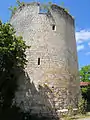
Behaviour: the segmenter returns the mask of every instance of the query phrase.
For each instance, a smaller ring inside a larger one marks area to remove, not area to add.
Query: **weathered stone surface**
[[[27,58],[28,62],[26,67],[25,72],[20,72],[19,75],[19,79],[18,81],[19,87],[15,97],[17,105],[21,105],[23,110],[27,111],[30,109],[32,114],[36,113],[41,114],[39,113],[43,114],[47,113],[54,114],[62,109],[67,109],[69,105],[71,105],[76,108],[77,107],[79,92],[79,88],[78,69],[77,56],[76,47],[75,34],[74,25],[74,21],[72,17],[66,12],[65,12],[63,8],[61,8],[56,5],[52,5],[52,7],[49,13],[45,14],[43,14],[39,13],[39,5],[36,3],[32,4],[27,4],[20,9],[16,11],[15,15],[13,15],[10,22],[16,30],[16,34],[19,35],[23,36],[23,38],[26,42],[26,44],[31,46],[31,48],[26,51]],[[38,65],[38,58],[40,58],[40,65]],[[55,30],[52,29],[53,25],[55,25]]]

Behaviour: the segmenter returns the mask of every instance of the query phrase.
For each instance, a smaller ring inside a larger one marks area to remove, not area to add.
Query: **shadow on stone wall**
[[[30,77],[29,78],[28,73],[26,73],[23,71],[22,70],[20,71],[17,70],[17,73],[16,73],[19,77],[18,84],[18,88],[15,94],[15,97],[13,101],[13,106],[12,104],[11,108],[7,108],[4,112],[1,117],[4,118],[1,120],[13,120],[11,119],[16,120],[58,120],[58,119],[60,120],[56,112],[54,100],[53,102],[53,95],[52,91],[47,85],[41,86],[39,84],[38,90],[35,86],[33,82],[31,82]]]
[[[63,106],[64,107],[64,99],[68,99],[67,98],[68,94],[67,95],[66,93],[67,89],[65,89],[62,93],[64,96],[65,97],[62,102],[60,104],[57,100],[56,103],[58,102],[59,103],[56,109],[55,98],[54,100],[55,96],[53,92],[53,91],[55,92],[53,87],[52,90],[49,86],[44,84],[43,86],[39,85],[37,89],[36,85],[37,81],[36,81],[35,85],[34,82],[30,80],[29,74],[22,70],[16,70],[16,76],[18,76],[17,83],[17,91],[15,92],[15,96],[13,100],[13,104],[9,107],[6,108],[4,112],[0,111],[0,118],[2,118],[1,120],[33,120],[60,120],[61,116],[57,114],[57,111],[61,109],[60,108],[59,104]],[[57,92],[58,96],[60,93],[60,88]],[[69,92],[69,95],[72,95]],[[76,101],[72,101],[73,103]],[[72,100],[70,97],[69,99]],[[55,90],[57,90],[56,87]],[[63,95],[59,96],[62,97],[62,96]],[[13,85],[12,87],[14,87]],[[70,90],[72,90],[71,88]]]

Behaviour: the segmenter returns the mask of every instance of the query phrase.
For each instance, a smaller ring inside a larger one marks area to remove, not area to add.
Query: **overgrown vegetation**
[[[90,111],[90,85],[89,84],[86,86],[81,87],[82,98],[86,101],[87,101],[86,111]],[[90,82],[90,65],[86,65],[88,66],[84,66],[80,69],[79,74],[80,72],[80,81],[83,82]]]
[[[78,106],[78,113],[81,114],[86,114],[87,105],[87,101],[85,99],[81,98],[79,101]]]
[[[10,113],[10,111],[13,111],[14,106],[12,106],[12,101],[14,97],[15,92],[17,88],[17,77],[15,73],[16,69],[24,69],[24,65],[25,66],[27,61],[26,58],[25,51],[28,47],[23,40],[22,37],[17,37],[15,36],[15,32],[12,26],[8,23],[4,24],[0,21],[0,118],[4,117],[5,115],[9,115]],[[9,113],[9,114],[5,114],[8,113]]]
[[[90,84],[89,86],[83,87],[81,88],[82,96],[85,101],[87,101],[86,111],[89,112],[90,112]]]
[[[88,66],[84,66],[80,69],[79,74],[80,72],[80,81],[86,82],[90,82],[90,65],[86,65]]]
[[[10,6],[9,9],[11,12],[11,18],[13,16],[19,7],[25,6],[25,2],[20,2],[20,0],[16,0],[16,6]],[[44,3],[44,2],[40,4],[41,13],[42,12],[46,12],[50,11],[51,7],[51,6],[53,3],[49,1],[50,2]],[[69,13],[69,10],[66,8],[63,9],[68,13]],[[64,7],[64,3],[62,1],[61,6],[62,7]]]
[[[46,4],[44,3],[41,4],[41,10],[44,11],[50,11],[51,7],[51,5],[54,3],[52,2],[47,2]],[[66,12],[69,13],[69,10],[66,8],[64,8],[64,2],[63,2],[59,5],[62,7],[63,7]]]
[[[18,1],[20,0],[16,0],[16,6],[10,6],[9,9],[11,12],[11,16],[14,15],[18,8],[25,5],[25,3],[23,2]]]
[[[42,3],[40,6],[41,12],[48,12],[51,8],[52,2],[47,2],[49,3],[44,4],[46,3]]]

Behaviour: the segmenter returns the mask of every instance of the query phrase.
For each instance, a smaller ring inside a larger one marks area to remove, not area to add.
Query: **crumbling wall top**
[[[73,21],[74,21],[74,19],[66,9],[62,7],[55,4],[53,4],[52,3],[51,8],[53,11],[61,14],[62,12],[62,16],[63,14],[66,18],[67,17]]]
[[[50,8],[49,10],[50,12],[50,9],[54,12],[56,12],[57,15],[57,13],[62,15],[63,16],[67,19],[70,19],[68,20],[72,23],[74,23],[74,18],[67,12],[65,8],[62,7],[55,4],[52,4]],[[41,4],[38,2],[30,2],[28,3],[24,3],[20,6],[19,6],[15,12],[15,13],[21,11],[24,7],[28,7],[28,6],[32,7],[36,7],[34,6],[39,7],[43,4]],[[12,14],[12,16],[11,19],[13,16]]]

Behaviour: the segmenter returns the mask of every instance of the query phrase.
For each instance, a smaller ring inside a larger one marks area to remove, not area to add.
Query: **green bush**
[[[79,114],[86,114],[87,102],[85,99],[81,98],[79,101],[78,106],[78,110]]]

